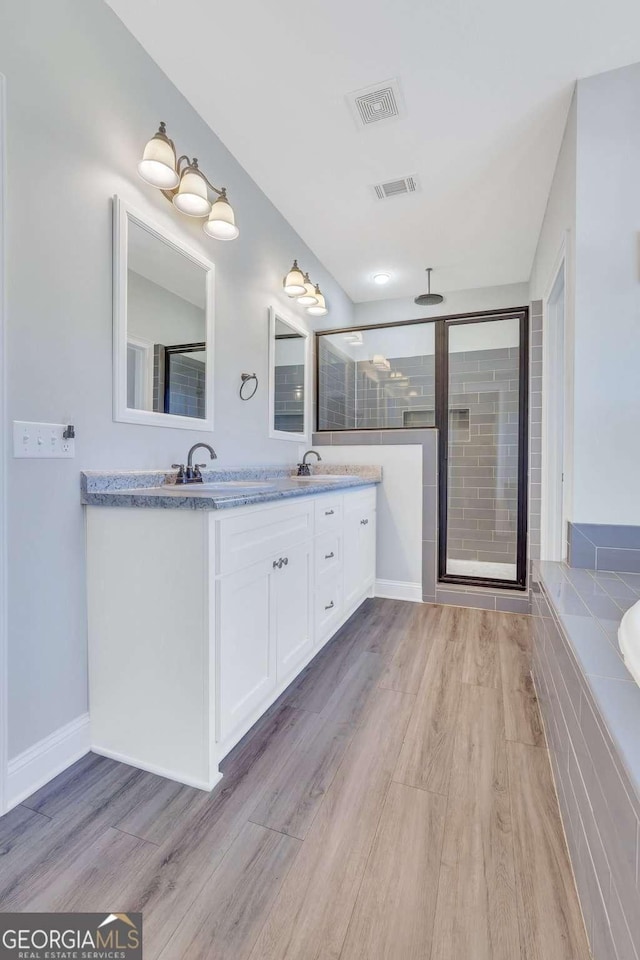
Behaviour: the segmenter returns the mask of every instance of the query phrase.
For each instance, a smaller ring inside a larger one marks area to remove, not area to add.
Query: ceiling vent
[[[408,176],[376,184],[372,188],[377,199],[380,200],[385,200],[400,196],[418,192],[420,188],[417,176],[413,175]]]
[[[358,127],[361,128],[385,121],[397,119],[404,114],[403,103],[399,85],[397,79],[391,79],[348,94],[346,98]]]

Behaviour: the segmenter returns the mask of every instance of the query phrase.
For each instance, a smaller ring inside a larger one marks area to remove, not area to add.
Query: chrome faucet
[[[207,464],[193,464],[193,458],[194,452],[200,448],[206,449],[209,452],[211,460],[217,459],[217,455],[214,449],[209,445],[205,443],[196,443],[189,449],[186,468],[183,464],[172,464],[172,468],[178,470],[178,474],[175,482],[178,484],[202,483],[203,479],[201,473],[201,469]]]
[[[302,460],[298,465],[297,476],[310,476],[310,472],[309,465],[307,462],[307,458],[310,454],[314,454],[317,458],[317,460],[319,463],[322,459],[320,455],[316,450],[310,449],[304,453]]]

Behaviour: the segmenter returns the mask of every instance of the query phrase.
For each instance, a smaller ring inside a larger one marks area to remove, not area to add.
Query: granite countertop
[[[618,643],[618,628],[623,615],[628,608],[640,600],[640,575],[571,568],[565,562],[537,561],[537,576],[545,597],[569,643],[612,739],[617,744],[626,767],[640,796],[640,688],[626,668]]]
[[[109,472],[87,471],[81,473],[81,500],[84,505],[166,509],[218,510],[377,484],[382,481],[382,468],[378,466],[322,464],[318,466],[310,465],[311,477],[302,480],[296,479],[296,466],[268,466],[202,470],[203,485],[197,484],[176,486],[176,471],[135,471]],[[221,485],[229,483],[228,489],[207,490],[207,484]],[[314,479],[314,474],[336,477],[330,480]]]

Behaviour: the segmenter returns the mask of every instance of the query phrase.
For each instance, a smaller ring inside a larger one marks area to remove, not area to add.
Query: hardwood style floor
[[[526,617],[450,607],[368,600],[223,763],[224,779],[210,795],[90,754],[0,820],[0,910],[143,911],[145,960],[471,960],[587,960],[589,953],[565,844],[535,697],[531,686],[529,621]]]

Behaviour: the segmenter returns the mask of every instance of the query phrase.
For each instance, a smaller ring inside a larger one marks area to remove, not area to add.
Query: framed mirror
[[[310,332],[291,318],[285,317],[272,307],[269,312],[269,434],[270,438],[294,440],[300,442],[309,440],[310,417],[311,413],[310,374]]]
[[[179,240],[148,220],[119,198],[114,197],[114,419],[118,421],[187,429],[213,430],[213,341],[214,319],[214,264]]]

